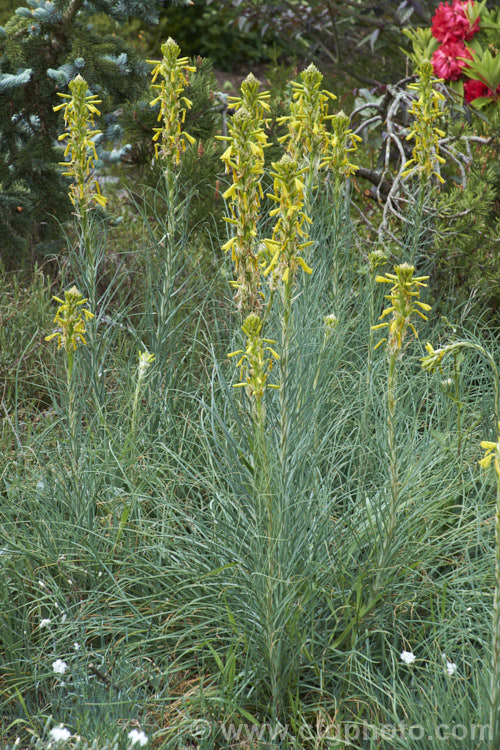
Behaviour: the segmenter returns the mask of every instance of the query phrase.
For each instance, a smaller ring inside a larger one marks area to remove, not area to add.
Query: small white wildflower
[[[64,624],[66,622],[67,616],[66,614],[63,614],[61,618],[61,624]]]
[[[43,581],[40,580],[39,579],[38,584],[41,588],[45,588],[45,583],[44,585]]]
[[[49,625],[51,623],[51,619],[47,618],[43,618],[45,619],[41,619],[40,624],[40,628],[42,628]]]
[[[138,374],[139,379],[142,380],[144,376],[154,360],[155,356],[151,354],[146,350],[139,353]]]
[[[324,323],[328,330],[331,331],[338,325],[338,320],[337,316],[333,313],[330,314],[324,317]]]
[[[49,733],[50,739],[56,742],[68,740],[71,736],[71,732],[66,728],[62,725],[58,726],[60,727],[55,727],[51,729]]]
[[[60,659],[56,659],[52,664],[53,671],[57,674],[64,674],[68,668],[68,664],[64,661]]]
[[[401,660],[406,664],[411,664],[415,661],[416,657],[415,656],[412,652],[404,651],[400,654],[400,656]]]
[[[77,651],[80,649],[80,644],[77,642],[76,641],[73,645],[74,650]]]
[[[98,578],[102,577],[102,571],[99,571],[98,574]]]
[[[452,662],[451,662],[447,660],[446,667],[447,673],[450,677],[453,676],[457,669],[457,667],[456,663]]]
[[[128,733],[128,737],[131,742],[132,746],[138,743],[142,747],[146,745],[148,741],[148,739],[144,732],[134,729]]]
[[[72,579],[68,578],[67,581],[68,584],[70,585],[74,584],[73,583]]]
[[[466,612],[467,610],[468,612],[472,610],[472,606],[471,608],[470,606],[466,608]]]

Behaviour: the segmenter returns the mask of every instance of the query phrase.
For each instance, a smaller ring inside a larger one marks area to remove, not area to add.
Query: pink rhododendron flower
[[[431,62],[432,62],[434,72],[436,76],[445,80],[450,80],[455,81],[460,77],[462,70],[466,65],[466,61],[459,58],[464,58],[473,59],[471,52],[465,46],[462,42],[451,41],[446,43],[441,44],[433,54]]]
[[[451,5],[444,2],[439,5],[432,20],[432,35],[439,41],[444,42],[470,40],[479,29],[479,17],[471,24],[466,12],[467,6],[470,4],[465,0],[453,0]],[[473,0],[471,0],[470,6],[474,5]]]
[[[482,81],[474,79],[470,79],[464,82],[464,97],[467,102],[471,102],[480,97],[493,97],[494,95],[492,90]],[[500,84],[497,89],[497,95],[500,95]]]

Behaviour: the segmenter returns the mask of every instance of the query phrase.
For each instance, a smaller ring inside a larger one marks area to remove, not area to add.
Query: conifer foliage
[[[85,78],[92,94],[97,94],[103,102],[103,112],[113,112],[121,103],[139,96],[147,84],[149,69],[137,52],[118,35],[99,35],[94,26],[95,14],[102,13],[118,22],[124,22],[134,15],[148,23],[156,23],[162,0],[25,0],[4,27],[0,27],[0,235],[4,262],[27,249],[54,250],[58,219],[64,219],[71,210],[66,184],[56,163],[63,158],[56,140],[61,127],[59,115],[52,110],[58,102],[57,92],[66,92],[69,82],[79,74]],[[102,130],[101,142],[115,138],[121,133],[116,116],[110,114],[99,123]]]

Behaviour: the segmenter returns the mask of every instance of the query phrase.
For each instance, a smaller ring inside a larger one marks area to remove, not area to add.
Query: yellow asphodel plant
[[[236,112],[229,122],[228,135],[216,137],[226,142],[227,146],[221,157],[227,173],[231,175],[232,183],[222,196],[228,201],[229,216],[224,219],[232,226],[232,236],[221,248],[226,251],[231,250],[237,279],[229,283],[236,289],[235,302],[244,316],[252,312],[258,313],[262,307],[261,278],[260,280],[258,224],[260,216],[260,207],[263,196],[261,182],[264,171],[265,159],[264,150],[269,143],[264,129],[267,123],[266,115],[269,111],[269,92],[261,92],[259,80],[252,73],[241,83],[241,97],[229,97]]]
[[[418,173],[422,181],[428,180],[433,174],[441,184],[445,182],[439,171],[439,166],[445,163],[445,159],[439,154],[439,139],[444,138],[446,134],[439,126],[441,120],[445,114],[443,103],[445,99],[444,95],[435,89],[434,84],[442,82],[442,79],[434,79],[432,64],[427,60],[422,62],[419,68],[416,82],[409,84],[408,88],[417,92],[418,96],[414,99],[408,112],[414,119],[412,129],[405,139],[414,141],[412,156],[404,166],[403,177],[411,174]]]
[[[92,178],[92,172],[97,161],[94,138],[102,132],[95,128],[94,117],[101,114],[97,106],[102,101],[95,95],[88,94],[88,84],[81,75],[77,75],[69,84],[70,94],[58,93],[65,101],[53,108],[55,112],[63,110],[66,131],[58,137],[58,141],[67,141],[64,156],[69,157],[69,161],[61,162],[61,166],[65,167],[64,175],[72,178],[69,194],[70,199],[75,207],[85,210],[92,201],[105,208],[107,200],[101,193],[97,179]]]
[[[388,520],[385,526],[385,533],[378,561],[378,568],[375,587],[380,588],[385,567],[389,559],[391,546],[396,526],[399,501],[399,473],[395,431],[397,363],[404,353],[404,341],[409,328],[418,339],[418,335],[411,318],[416,314],[427,322],[427,316],[423,313],[430,311],[431,306],[419,300],[420,289],[427,286],[424,282],[429,276],[414,277],[415,267],[407,263],[394,266],[394,273],[387,273],[383,276],[376,276],[376,282],[392,285],[390,291],[386,298],[390,303],[379,318],[385,318],[390,315],[390,320],[373,326],[374,331],[388,326],[388,336],[379,341],[375,348],[385,343],[389,362],[387,383],[388,411],[387,417],[388,433],[389,462],[391,485],[391,495]]]
[[[261,186],[261,179],[264,172],[264,149],[267,145],[267,136],[258,120],[242,106],[231,119],[228,136],[220,136],[229,143],[221,158],[232,177],[232,183],[223,196],[228,202],[230,216],[224,218],[233,228],[233,235],[221,248],[226,251],[231,250],[232,257],[237,277],[231,284],[238,290],[235,299],[238,309],[246,313],[259,311],[261,307],[260,273],[258,257],[259,250],[258,223],[260,216],[260,206],[263,193]]]
[[[77,437],[77,419],[75,403],[74,354],[79,344],[86,345],[86,332],[85,323],[93,318],[94,314],[89,310],[83,307],[87,301],[75,286],[64,292],[64,300],[54,296],[54,300],[59,304],[54,320],[57,329],[44,338],[47,342],[57,338],[58,349],[64,348],[66,355],[66,367],[68,398],[68,416],[71,446],[72,466],[75,484],[77,480],[79,444]]]
[[[414,266],[404,263],[394,267],[395,274],[387,273],[383,276],[376,276],[376,282],[392,284],[392,287],[389,294],[385,296],[391,303],[383,312],[379,320],[391,314],[391,320],[372,326],[373,330],[389,327],[388,338],[384,338],[376,345],[375,349],[379,347],[382,343],[387,342],[387,348],[390,355],[396,354],[398,358],[402,356],[404,338],[409,327],[418,339],[417,332],[411,320],[413,314],[417,314],[427,322],[427,317],[422,311],[427,312],[431,310],[431,306],[419,300],[420,288],[428,286],[424,282],[430,277],[426,276],[418,277],[413,276],[415,270]]]
[[[151,72],[152,78],[152,86],[159,94],[150,102],[150,106],[160,105],[158,119],[161,125],[155,128],[153,137],[156,158],[164,161],[167,172],[171,172],[174,166],[178,165],[187,143],[194,144],[196,140],[180,127],[185,121],[186,111],[191,108],[192,103],[183,93],[189,82],[188,74],[196,71],[195,67],[189,65],[188,57],[179,57],[181,51],[179,46],[170,36],[167,41],[160,46],[163,57],[160,61],[147,60],[154,66]]]
[[[60,304],[55,316],[54,321],[58,328],[53,332],[45,337],[46,342],[57,338],[58,348],[64,347],[66,353],[67,361],[68,378],[70,381],[73,371],[73,356],[79,344],[86,344],[85,333],[85,322],[92,319],[94,314],[82,306],[88,301],[75,286],[64,293],[64,300],[54,296],[53,299]]]
[[[279,117],[277,123],[286,123],[288,127],[288,133],[279,139],[279,143],[286,143],[287,152],[290,156],[306,173],[306,186],[309,191],[313,188],[313,183],[322,164],[329,151],[330,145],[330,137],[327,126],[332,117],[328,112],[329,103],[336,99],[335,95],[322,88],[323,75],[312,62],[300,75],[300,81],[291,81],[292,99],[290,106],[290,115]]]

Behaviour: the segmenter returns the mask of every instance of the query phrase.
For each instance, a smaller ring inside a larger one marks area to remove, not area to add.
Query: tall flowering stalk
[[[91,311],[83,307],[88,300],[84,298],[77,288],[74,286],[64,293],[64,300],[54,296],[54,300],[59,304],[54,320],[57,327],[55,331],[45,337],[46,342],[57,338],[58,349],[63,348],[66,356],[65,360],[68,397],[68,410],[73,468],[75,479],[77,475],[78,456],[77,421],[75,402],[74,354],[79,345],[86,345],[86,322],[91,320],[95,316]]]
[[[136,380],[136,384],[132,404],[132,408],[129,431],[123,443],[121,454],[121,458],[126,460],[126,465],[125,472],[128,476],[129,486],[133,489],[137,463],[138,454],[137,447],[137,425],[140,409],[141,395],[143,394],[149,370],[155,359],[154,355],[145,350],[139,353]],[[122,535],[129,517],[131,509],[131,505],[125,504],[122,511],[118,529],[114,544],[113,551],[116,547]]]
[[[165,335],[168,329],[167,322],[170,299],[170,291],[173,279],[173,265],[175,254],[175,247],[181,221],[180,205],[177,201],[176,169],[188,144],[195,144],[195,139],[188,133],[182,129],[187,110],[191,108],[192,102],[183,94],[189,83],[189,74],[195,72],[195,67],[188,65],[188,57],[180,57],[180,46],[170,37],[161,47],[162,57],[160,61],[148,61],[152,66],[152,87],[158,95],[149,104],[154,107],[159,105],[158,118],[159,126],[155,128],[153,138],[156,159],[162,164],[166,191],[166,230],[162,241],[158,245],[163,254],[162,260],[161,288],[154,347],[158,358],[164,350]],[[158,373],[162,372],[160,363]]]
[[[64,157],[70,160],[59,163],[67,170],[62,173],[72,179],[69,192],[70,199],[73,204],[82,215],[93,202],[102,207],[106,206],[107,199],[101,194],[98,182],[93,175],[93,171],[97,158],[95,147],[95,137],[103,131],[95,128],[94,116],[102,114],[96,105],[102,102],[97,96],[88,94],[88,84],[81,75],[77,75],[69,84],[70,94],[58,93],[65,101],[53,108],[55,112],[62,110],[66,130],[57,140],[66,142]]]
[[[179,57],[181,51],[179,45],[170,37],[161,47],[163,57],[161,61],[147,61],[155,67],[151,70],[152,80],[152,88],[158,91],[158,95],[150,102],[150,106],[159,105],[158,121],[162,124],[154,129],[155,157],[164,163],[167,182],[174,180],[174,168],[179,164],[187,143],[193,144],[196,140],[181,127],[185,120],[186,111],[191,108],[192,103],[183,93],[189,82],[188,74],[196,71],[195,67],[188,65],[188,57]]]
[[[65,101],[54,107],[54,111],[63,111],[65,130],[57,140],[66,142],[64,157],[69,160],[60,163],[65,169],[63,174],[71,178],[69,197],[76,210],[76,216],[80,224],[82,240],[86,281],[91,307],[96,308],[96,294],[97,272],[99,261],[96,255],[92,238],[90,209],[96,204],[102,208],[106,207],[107,199],[101,194],[98,182],[93,172],[97,159],[95,139],[102,131],[95,128],[95,117],[101,114],[97,106],[102,101],[95,95],[89,94],[87,82],[81,75],[77,75],[69,84],[70,94],[57,93]],[[92,352],[93,331],[89,331]]]
[[[239,357],[237,365],[240,369],[240,381],[234,387],[245,388],[252,405],[255,421],[259,429],[260,443],[264,443],[265,408],[264,403],[264,396],[266,388],[279,389],[279,385],[268,383],[268,379],[273,369],[274,363],[281,358],[272,346],[276,342],[262,336],[263,322],[257,314],[251,312],[245,320],[242,329],[247,341],[245,349],[232,352],[227,356],[232,357]]]
[[[349,128],[350,120],[348,116],[342,110],[331,117],[331,121],[332,131],[329,138],[329,148],[321,164],[322,167],[326,167],[334,174],[335,182],[335,191],[336,201],[338,203],[342,181],[354,174],[360,168],[351,161],[350,154],[357,150],[357,145],[362,139]]]
[[[265,116],[269,111],[269,92],[260,92],[260,83],[251,73],[242,83],[239,97],[230,98],[236,112],[230,122],[227,136],[218,137],[228,144],[221,158],[233,182],[223,195],[228,202],[230,216],[224,219],[233,227],[233,235],[221,248],[231,252],[237,279],[229,283],[236,289],[235,301],[238,309],[245,317],[242,329],[246,339],[245,349],[230,353],[229,357],[239,356],[237,365],[240,369],[240,381],[234,387],[244,387],[251,403],[254,432],[253,453],[256,491],[259,502],[264,502],[267,508],[268,522],[272,523],[271,502],[265,433],[265,402],[264,397],[266,389],[280,386],[268,384],[268,378],[279,356],[270,345],[276,343],[264,337],[265,314],[261,317],[264,296],[261,289],[261,270],[259,266],[260,246],[258,234],[261,201],[263,197],[261,181],[264,172],[265,160],[264,150],[268,144],[264,128],[266,124]],[[268,311],[272,304],[272,295],[268,303]]]
[[[278,123],[287,123],[289,132],[278,140],[282,143],[287,143],[287,151],[291,158],[299,164],[305,171],[305,182],[308,193],[312,190],[318,172],[330,150],[330,136],[328,130],[328,122],[333,116],[328,113],[329,103],[337,98],[334,94],[321,88],[323,80],[323,74],[311,63],[300,75],[301,81],[292,81],[292,100],[290,104],[290,114],[278,119]]]
[[[136,386],[133,400],[130,433],[131,439],[135,438],[137,427],[137,421],[139,410],[140,397],[144,387],[148,371],[155,359],[155,356],[146,350],[139,353],[137,372]]]
[[[481,441],[481,447],[485,452],[485,456],[478,462],[483,469],[494,468],[496,475],[497,487],[495,513],[495,587],[493,607],[491,680],[490,685],[490,715],[491,735],[490,750],[496,750],[500,745],[500,373],[492,354],[479,344],[472,341],[457,341],[449,344],[440,349],[434,349],[431,343],[426,344],[427,355],[421,359],[423,368],[429,372],[433,372],[442,366],[443,361],[451,355],[455,357],[462,349],[469,349],[476,352],[487,361],[492,371],[494,391],[494,413],[497,442],[489,441]]]
[[[433,174],[441,183],[445,183],[439,172],[439,165],[445,163],[445,159],[439,154],[439,138],[445,137],[445,132],[438,126],[446,113],[443,105],[444,95],[435,89],[434,85],[443,81],[433,77],[432,64],[428,61],[423,61],[419,68],[416,82],[408,84],[408,88],[416,92],[416,96],[413,100],[408,112],[413,117],[413,126],[406,139],[414,141],[412,156],[405,164],[402,176],[418,173],[422,182],[428,181]]]
[[[389,559],[391,546],[397,522],[400,485],[395,429],[397,406],[396,388],[397,382],[397,363],[403,356],[405,349],[404,343],[409,328],[417,338],[417,333],[412,321],[415,314],[426,320],[428,319],[422,310],[426,312],[432,308],[419,300],[420,289],[427,285],[423,283],[429,276],[414,277],[415,267],[406,263],[394,267],[394,273],[387,273],[383,276],[376,276],[376,282],[392,285],[389,294],[385,296],[390,304],[383,312],[380,319],[390,316],[390,320],[373,326],[373,331],[388,327],[388,336],[379,341],[375,348],[385,343],[388,359],[387,398],[388,411],[387,416],[389,459],[391,487],[391,496],[388,521],[385,527],[385,533],[378,561],[378,569],[375,587],[379,589],[385,567]]]
[[[219,138],[230,143],[221,157],[226,167],[226,171],[232,175],[232,185],[224,192],[224,198],[229,201],[230,216],[225,219],[233,228],[233,237],[222,246],[222,250],[231,250],[232,257],[237,278],[232,284],[237,290],[235,299],[238,309],[244,313],[257,312],[261,309],[259,254],[258,223],[260,216],[260,207],[263,194],[261,183],[265,163],[264,149],[267,145],[267,136],[262,127],[262,120],[256,114],[252,114],[242,106],[231,119],[228,136]]]
[[[287,383],[291,329],[292,294],[299,267],[309,275],[313,272],[302,256],[303,251],[313,243],[308,240],[307,225],[312,222],[305,212],[304,207],[306,197],[303,176],[306,170],[299,165],[290,155],[284,154],[280,162],[272,162],[273,192],[267,196],[278,205],[269,214],[277,217],[272,237],[264,240],[265,256],[263,266],[263,275],[268,278],[269,286],[272,291],[279,288],[283,303],[281,357],[280,363],[281,377],[280,399],[281,403],[281,456],[283,477],[286,482],[286,456],[288,441],[288,413],[289,409],[288,396],[289,387]]]
[[[412,157],[403,165],[402,177],[418,175],[419,181],[412,245],[410,255],[412,261],[416,258],[422,223],[424,201],[432,177],[436,178],[440,184],[445,182],[440,173],[440,165],[445,163],[445,159],[439,154],[439,139],[445,137],[445,133],[440,126],[446,110],[443,105],[444,95],[435,88],[435,83],[440,83],[442,79],[434,79],[432,65],[428,60],[424,60],[418,68],[417,79],[414,83],[409,84],[408,88],[417,92],[408,111],[413,120],[412,129],[405,139],[413,142]]]

